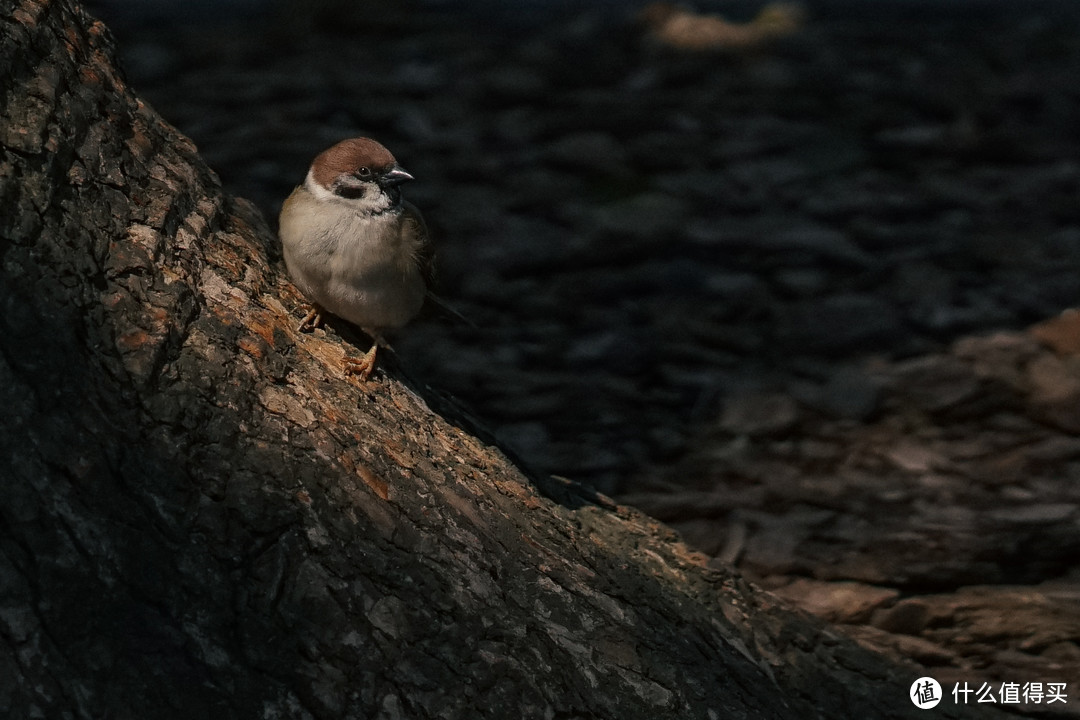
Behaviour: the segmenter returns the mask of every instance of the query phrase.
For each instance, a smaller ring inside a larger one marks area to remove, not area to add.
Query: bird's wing
[[[434,287],[436,276],[434,250],[426,224],[421,214],[417,208],[408,202],[403,202],[403,236],[411,239],[413,256],[422,273],[426,284],[429,289]]]

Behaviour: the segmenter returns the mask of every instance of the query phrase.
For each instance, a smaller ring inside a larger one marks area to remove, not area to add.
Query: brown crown
[[[324,187],[329,188],[334,180],[341,174],[354,172],[361,167],[367,167],[376,173],[388,169],[397,162],[392,154],[381,144],[369,138],[352,138],[340,142],[319,154],[312,163],[312,173],[315,181]]]

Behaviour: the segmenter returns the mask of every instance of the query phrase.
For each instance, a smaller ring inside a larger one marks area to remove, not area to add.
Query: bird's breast
[[[308,298],[336,315],[365,328],[391,328],[405,325],[419,310],[427,290],[412,256],[412,250],[402,232],[403,225],[400,214],[361,215],[346,209],[324,208],[322,212],[312,212],[310,208],[300,208],[293,218],[286,220],[284,211],[280,230],[289,274]]]

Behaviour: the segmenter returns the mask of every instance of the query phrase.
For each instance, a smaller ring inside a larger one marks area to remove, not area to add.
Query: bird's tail
[[[480,327],[473,321],[464,315],[443,299],[431,291],[427,291],[427,300],[440,310],[455,319],[468,325],[473,328]]]

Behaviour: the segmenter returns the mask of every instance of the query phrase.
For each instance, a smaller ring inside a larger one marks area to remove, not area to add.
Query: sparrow
[[[361,359],[345,358],[345,371],[366,380],[374,368],[378,347],[387,347],[382,332],[402,327],[417,315],[425,301],[433,275],[433,255],[425,222],[417,208],[402,199],[401,184],[414,179],[382,144],[366,137],[341,141],[315,157],[303,182],[285,199],[279,218],[279,233],[289,276],[313,306],[298,328],[298,332],[318,326],[324,310],[357,326],[374,340],[370,349]]]

